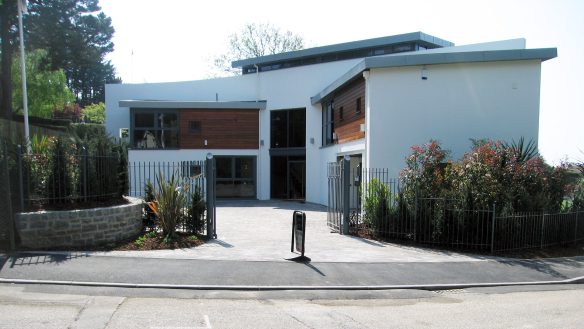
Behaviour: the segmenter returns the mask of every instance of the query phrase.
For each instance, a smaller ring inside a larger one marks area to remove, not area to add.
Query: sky
[[[162,82],[206,79],[213,75],[212,60],[228,50],[228,37],[247,23],[269,23],[303,36],[308,46],[318,46],[419,31],[462,45],[507,39],[526,38],[528,48],[558,48],[558,57],[542,63],[539,145],[540,152],[549,163],[556,164],[563,160],[584,161],[584,67],[582,59],[584,54],[584,0],[462,0],[419,0],[397,1],[388,0],[332,1],[273,1],[251,0],[237,1],[215,0],[204,1],[186,0],[99,0],[102,9],[111,19],[116,31],[114,37],[115,51],[108,56],[124,83]]]

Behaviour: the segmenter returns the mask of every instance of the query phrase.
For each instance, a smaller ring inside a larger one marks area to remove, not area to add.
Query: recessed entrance
[[[306,187],[306,153],[305,149],[306,141],[306,109],[291,109],[289,110],[275,110],[271,111],[271,128],[270,153],[271,159],[270,163],[271,167],[270,177],[271,181],[271,198],[278,199],[283,199],[304,200]]]

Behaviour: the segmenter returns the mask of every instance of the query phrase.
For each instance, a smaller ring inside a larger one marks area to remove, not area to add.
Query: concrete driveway
[[[293,210],[305,211],[307,217],[306,254],[314,262],[351,262],[370,263],[393,262],[439,262],[480,261],[488,258],[481,256],[477,256],[385,243],[331,233],[326,223],[326,207],[319,205],[287,201],[220,201],[217,205],[217,239],[199,247],[188,249],[149,251],[116,251],[91,254],[102,255],[136,257],[216,260],[275,261],[281,261],[298,255],[290,253],[291,227]]]

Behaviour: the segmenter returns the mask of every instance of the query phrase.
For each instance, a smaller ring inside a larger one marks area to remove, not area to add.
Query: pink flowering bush
[[[411,147],[412,152],[406,159],[406,168],[401,171],[400,177],[405,184],[403,192],[406,199],[411,200],[416,197],[420,198],[439,197],[443,194],[443,190],[449,186],[445,180],[445,162],[449,152],[443,149],[438,141],[432,140],[428,143],[420,146],[416,145]]]
[[[522,140],[517,144],[508,145],[500,141],[484,140],[474,145],[470,151],[464,154],[461,160],[445,163],[447,152],[443,151],[438,142],[432,141],[425,145],[412,147],[412,152],[406,159],[406,168],[400,173],[404,183],[405,202],[410,203],[416,198],[445,198],[460,201],[462,207],[469,209],[489,209],[496,203],[498,211],[509,212],[527,211],[560,210],[564,198],[569,192],[566,167],[553,168],[547,165],[530,143],[525,147]]]

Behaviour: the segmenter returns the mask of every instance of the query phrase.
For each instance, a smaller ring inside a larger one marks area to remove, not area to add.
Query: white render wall
[[[371,69],[368,84],[369,91],[368,128],[367,134],[371,134],[368,140],[366,162],[369,167],[389,168],[396,178],[405,164],[404,158],[409,154],[411,145],[427,143],[431,139],[439,140],[444,148],[452,150],[452,158],[457,159],[471,147],[470,138],[488,138],[508,141],[517,140],[522,136],[527,140],[533,139],[537,142],[539,121],[540,61],[514,61],[507,62],[469,63],[426,66],[428,79],[421,80],[421,66],[393,68]]]
[[[245,75],[235,77],[183,82],[140,84],[118,84],[106,85],[106,129],[112,136],[118,136],[119,128],[130,128],[129,108],[119,108],[119,100],[166,100],[189,101],[214,101],[217,92],[221,101],[244,101],[267,100],[266,110],[260,110],[260,138],[265,144],[258,150],[213,150],[209,149],[195,150],[135,150],[130,152],[129,157],[130,161],[159,160],[172,161],[203,160],[208,152],[218,155],[257,155],[257,195],[260,200],[270,199],[270,110],[306,108],[306,201],[325,204],[327,196],[326,162],[335,161],[336,155],[322,157],[320,150],[322,144],[321,105],[312,106],[310,97],[318,93],[361,60],[360,59],[341,61]],[[312,137],[315,143],[309,143]]]

